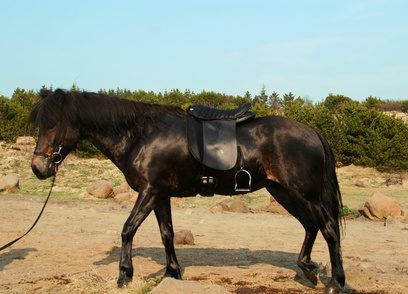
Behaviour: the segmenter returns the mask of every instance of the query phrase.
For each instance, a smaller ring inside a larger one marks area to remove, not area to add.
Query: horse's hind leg
[[[122,287],[132,280],[133,275],[132,254],[132,246],[133,238],[138,228],[145,219],[154,208],[156,203],[157,198],[157,194],[147,190],[140,192],[137,200],[130,214],[123,227],[122,234],[122,245],[120,261],[119,266],[119,276],[117,281],[118,287]]]
[[[311,253],[318,231],[318,227],[314,226],[306,225],[302,223],[305,229],[305,238],[302,247],[301,251],[298,258],[297,264],[307,278],[315,285],[317,285],[318,279],[317,275],[317,271],[318,265],[311,260]]]
[[[328,285],[326,286],[325,293],[340,293],[340,289],[344,287],[345,281],[345,276],[342,263],[340,243],[340,236],[339,221],[331,217],[323,207],[321,213],[321,219],[320,230],[326,241],[328,245],[332,270],[332,277]]]
[[[164,275],[166,277],[172,277],[177,279],[181,279],[180,267],[177,260],[173,241],[174,237],[174,233],[173,229],[172,220],[170,200],[170,197],[166,197],[159,203],[154,210],[159,225],[162,241],[164,245],[166,254],[166,271]]]
[[[298,259],[297,264],[309,280],[316,286],[318,278],[317,275],[317,266],[311,259],[311,253],[319,228],[317,218],[313,210],[313,206],[299,194],[292,190],[287,189],[276,183],[270,182],[266,187],[269,192],[276,200],[279,203],[292,215],[301,223],[305,230],[305,237]]]

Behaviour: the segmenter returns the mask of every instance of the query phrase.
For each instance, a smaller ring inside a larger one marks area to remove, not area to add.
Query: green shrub
[[[401,111],[402,111],[406,113],[408,113],[408,100],[405,100],[400,103],[402,104]]]
[[[343,217],[356,217],[358,216],[358,212],[354,209],[349,208],[347,205],[343,205],[342,209],[341,207],[340,215]]]
[[[274,91],[269,97],[263,87],[260,94],[253,96],[248,92],[243,96],[234,96],[205,90],[198,94],[188,90],[182,92],[176,89],[162,93],[148,92],[142,90],[132,91],[124,89],[108,90],[99,90],[100,93],[108,95],[116,95],[121,98],[144,102],[175,105],[186,109],[190,104],[198,103],[220,108],[230,109],[248,101],[252,101],[252,109],[256,111],[258,116],[279,114],[306,124],[315,129],[327,138],[335,153],[336,159],[346,164],[355,164],[376,167],[382,169],[395,169],[408,170],[408,127],[400,120],[384,115],[377,109],[398,110],[408,111],[408,101],[383,101],[376,97],[369,97],[362,103],[357,102],[346,96],[330,94],[323,102],[315,104],[296,96],[290,92],[281,98]],[[35,92],[17,88],[10,99],[0,96],[0,140],[13,141],[20,135],[36,135],[38,130],[28,123],[28,116],[34,104],[40,99]],[[90,142],[84,141],[79,143],[76,153],[82,157],[98,157],[103,155]],[[74,90],[78,90],[75,86]]]

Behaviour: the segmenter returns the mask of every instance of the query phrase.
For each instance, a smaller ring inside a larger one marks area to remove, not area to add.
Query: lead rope
[[[41,216],[50,197],[55,181],[56,175],[58,168],[58,166],[56,166],[56,170],[54,174],[49,192],[45,202],[40,212],[32,226],[29,229],[26,233],[14,240],[6,244],[0,248],[0,252],[1,251],[9,247],[21,239],[29,233],[35,226],[39,220]]]

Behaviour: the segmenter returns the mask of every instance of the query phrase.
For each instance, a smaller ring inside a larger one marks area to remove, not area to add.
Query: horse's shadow
[[[0,255],[0,271],[2,271],[7,265],[12,263],[14,260],[18,260],[25,259],[25,257],[30,253],[28,252],[37,251],[37,249],[33,248],[25,248],[21,249],[13,249],[8,252],[1,254]]]
[[[306,279],[296,264],[298,254],[280,251],[262,250],[250,250],[246,248],[233,249],[211,248],[189,248],[185,247],[176,249],[178,260],[182,268],[193,266],[212,266],[216,267],[231,266],[235,266],[243,268],[258,264],[269,264],[278,267],[290,269],[296,272],[295,279],[298,282],[308,287],[313,287],[313,284]],[[166,265],[165,253],[163,248],[153,247],[140,247],[132,250],[133,257],[139,257],[148,258],[164,266]],[[96,265],[106,265],[114,262],[118,262],[120,258],[120,247],[115,247],[108,252],[106,257],[93,263]],[[154,277],[163,273],[163,269],[148,276],[147,278]],[[328,277],[321,273],[320,279],[327,284]]]
[[[295,270],[296,266],[297,254],[288,252],[264,250],[250,250],[246,248],[232,249],[210,248],[177,248],[176,252],[179,262],[183,267],[194,266],[241,266],[243,267],[263,263]],[[165,265],[166,263],[164,248],[154,247],[140,247],[132,250],[132,256],[139,257],[149,258],[160,264]],[[120,256],[120,247],[115,247],[109,251],[106,257],[94,263],[96,265],[106,265],[119,260]]]

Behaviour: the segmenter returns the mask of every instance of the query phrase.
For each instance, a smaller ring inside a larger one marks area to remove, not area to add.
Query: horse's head
[[[67,93],[62,90],[58,89],[54,91],[44,90],[40,92],[41,99],[33,109],[30,116],[30,120],[39,127],[39,134],[38,139],[33,156],[31,165],[34,173],[39,179],[45,179],[53,176],[56,172],[56,167],[61,163],[71,150],[75,148],[80,138],[79,131],[75,123],[75,112],[74,101],[71,93]]]

